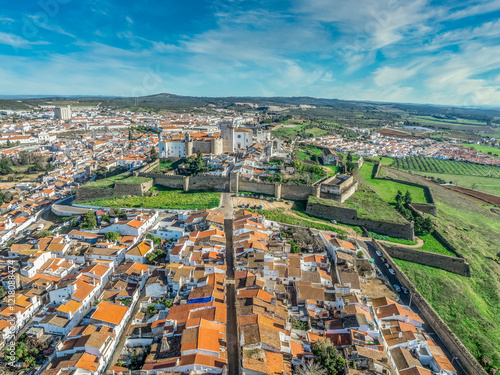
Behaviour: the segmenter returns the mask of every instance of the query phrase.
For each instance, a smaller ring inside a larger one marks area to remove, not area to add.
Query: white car
[[[380,257],[382,256],[382,253],[380,251],[376,251],[376,255]]]
[[[402,292],[401,291],[401,287],[399,285],[395,284],[394,285],[393,284],[394,288],[397,292],[398,293]]]
[[[393,275],[397,274],[396,273],[394,270],[395,269],[389,268],[389,272]]]

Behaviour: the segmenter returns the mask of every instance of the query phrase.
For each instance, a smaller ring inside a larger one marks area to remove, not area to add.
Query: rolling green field
[[[399,159],[396,159],[392,166],[393,168],[423,172],[433,172],[445,174],[485,177],[491,177],[500,178],[500,168],[498,167],[487,166],[471,163],[438,159],[416,156]]]
[[[173,190],[161,187],[154,187],[158,192],[157,196],[145,197],[129,197],[125,198],[121,197],[95,200],[84,202],[79,202],[79,204],[86,205],[106,207],[117,208],[144,208],[167,209],[204,209],[217,207],[220,203],[220,192],[186,192],[179,190]]]
[[[385,235],[378,234],[373,232],[369,232],[370,236],[371,237],[375,239],[397,243],[404,245],[416,245],[418,241],[414,241],[396,238]]]
[[[126,174],[122,174],[95,181],[89,184],[82,186],[82,188],[113,188],[116,182],[123,184],[137,184],[149,181],[152,178],[138,177],[134,177],[129,175],[131,174],[127,173]]]
[[[427,199],[425,195],[424,189],[391,181],[378,179],[373,179],[372,175],[374,167],[374,163],[370,162],[365,162],[359,171],[364,181],[368,183],[371,187],[382,199],[391,204],[395,204],[395,199],[398,189],[404,194],[408,190],[411,194],[415,203],[428,203]]]
[[[470,144],[462,144],[459,146],[463,146],[468,148],[472,148],[476,150],[477,151],[487,154],[491,151],[492,155],[500,156],[500,149],[493,147],[484,145]]]
[[[486,193],[497,195],[500,195],[500,180],[496,178],[487,177],[467,176],[462,176],[447,174],[436,173],[422,172],[413,172],[419,175],[427,177],[441,178],[447,182],[451,182],[456,185],[467,188],[480,191]]]
[[[472,353],[488,371],[492,368],[500,368],[500,347],[497,342],[500,335],[500,277],[500,257],[498,244],[500,243],[500,215],[489,210],[494,206],[480,205],[472,201],[461,199],[459,195],[439,186],[429,183],[438,209],[437,228],[466,258],[471,267],[471,277],[467,278],[434,268],[398,260],[396,261],[411,280]],[[391,175],[417,183],[417,178],[401,171],[391,170]]]
[[[468,126],[478,126],[487,125],[485,121],[479,121],[467,119],[462,119],[458,118],[454,120],[452,119],[440,119],[430,116],[416,116],[411,119],[414,121],[427,123],[432,124],[450,124]]]

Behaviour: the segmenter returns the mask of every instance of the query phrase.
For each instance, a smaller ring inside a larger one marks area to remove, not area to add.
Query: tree
[[[327,369],[322,368],[319,364],[313,361],[314,362],[304,363],[296,368],[293,373],[295,375],[326,375],[328,374],[326,370]]]
[[[345,165],[345,173],[350,173],[355,169],[355,165],[352,161],[348,160],[347,161]]]
[[[153,315],[157,313],[158,312],[155,307],[154,305],[148,305],[147,310],[149,314]]]
[[[128,140],[132,141],[130,140],[132,140],[132,133],[130,129],[129,128],[128,136]]]
[[[110,231],[105,233],[104,238],[109,242],[115,242],[120,238],[120,234],[116,232]]]
[[[360,249],[357,253],[357,258],[361,258],[359,259],[363,258],[363,253]]]
[[[408,205],[412,203],[412,198],[411,194],[408,189],[405,194],[404,199],[403,199],[405,204]]]
[[[80,228],[83,229],[92,229],[96,227],[97,225],[97,221],[94,213],[91,209],[83,215],[83,219],[81,225],[80,223]]]
[[[402,192],[399,189],[395,198],[396,204],[396,208],[398,209],[403,206],[403,202],[404,200]]]
[[[48,229],[44,229],[46,230],[43,230],[37,233],[36,237],[38,238],[42,238],[52,236],[52,231],[51,233]]]
[[[166,299],[164,304],[166,308],[169,308],[173,306],[173,300],[171,299]]]
[[[342,374],[345,366],[345,361],[339,354],[337,350],[329,339],[322,338],[316,341],[313,345],[312,351],[314,357],[314,361],[319,364],[321,368],[325,369],[328,375],[335,375]]]
[[[151,149],[150,153],[150,157],[151,161],[156,161],[154,160],[158,159],[158,153],[155,147],[153,146]]]
[[[347,155],[347,159],[346,157],[347,162],[353,162],[353,158],[352,153],[350,150]]]

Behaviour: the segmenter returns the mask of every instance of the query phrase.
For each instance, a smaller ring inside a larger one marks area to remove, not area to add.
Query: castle
[[[253,144],[253,130],[246,128],[239,128],[237,119],[233,118],[225,118],[220,123],[220,134],[214,134],[202,132],[179,134],[172,135],[167,138],[161,138],[159,144],[159,154],[160,158],[183,158],[196,153],[199,151],[205,154],[212,154],[216,155],[224,153],[229,153],[246,150],[249,146]],[[270,140],[270,133],[258,129],[256,137],[257,142],[261,142]]]

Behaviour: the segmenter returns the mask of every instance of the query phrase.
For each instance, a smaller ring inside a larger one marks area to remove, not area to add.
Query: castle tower
[[[192,141],[189,133],[186,133],[185,136],[185,153],[186,157],[187,157],[193,154],[193,139]]]
[[[221,132],[221,136],[223,140],[223,152],[233,152],[234,150],[234,133],[236,126],[234,120],[230,118],[226,118],[221,121],[220,126]]]

